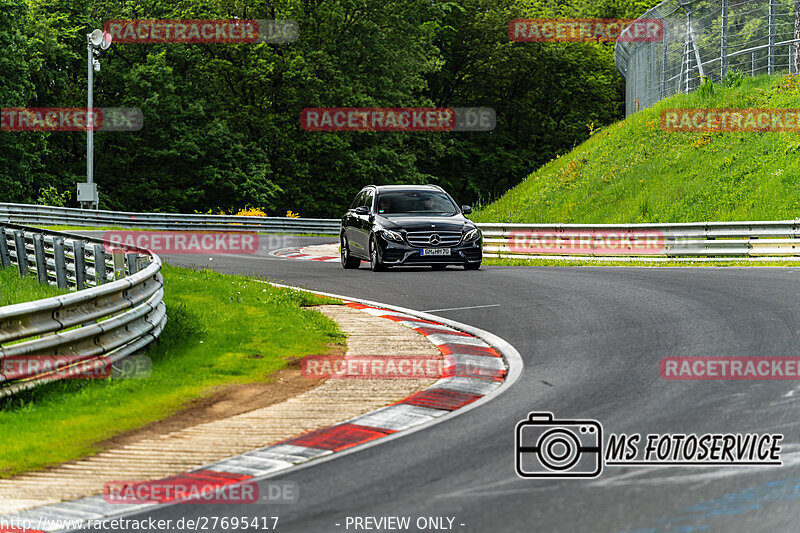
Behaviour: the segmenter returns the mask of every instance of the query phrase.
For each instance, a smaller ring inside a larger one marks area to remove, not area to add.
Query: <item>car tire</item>
[[[359,268],[361,261],[359,258],[352,256],[349,249],[349,245],[346,238],[342,235],[340,239],[340,256],[342,267],[345,269],[355,269]]]
[[[386,267],[379,258],[377,248],[377,242],[374,234],[370,240],[370,266],[372,271],[375,272],[385,271]]]
[[[463,265],[465,270],[479,270],[481,267],[481,261],[473,263],[468,262]]]

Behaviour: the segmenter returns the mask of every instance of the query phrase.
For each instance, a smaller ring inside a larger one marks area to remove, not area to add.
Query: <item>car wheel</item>
[[[382,263],[378,255],[376,238],[373,236],[370,240],[370,266],[372,271],[377,272],[386,270],[386,266]]]
[[[467,270],[479,270],[481,266],[481,262],[470,263],[468,262],[464,264],[464,269]]]
[[[340,239],[340,256],[342,267],[345,269],[355,269],[359,268],[361,261],[359,258],[352,256],[349,249],[349,245],[346,238],[342,235]]]

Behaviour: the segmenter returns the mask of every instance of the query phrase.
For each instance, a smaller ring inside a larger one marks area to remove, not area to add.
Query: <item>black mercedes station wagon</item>
[[[342,219],[340,237],[342,266],[346,269],[359,268],[361,260],[369,261],[372,271],[379,271],[391,266],[407,266],[428,265],[435,269],[444,269],[448,265],[461,265],[468,270],[480,269],[482,258],[482,234],[475,224],[463,216],[473,212],[469,206],[459,207],[449,194],[437,186],[374,186],[370,185],[361,190]]]

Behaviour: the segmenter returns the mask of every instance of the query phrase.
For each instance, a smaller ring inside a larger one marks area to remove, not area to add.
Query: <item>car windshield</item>
[[[422,214],[428,216],[453,216],[459,212],[456,206],[445,193],[433,191],[400,191],[396,192],[381,193],[378,198],[378,214],[385,216],[410,216]]]

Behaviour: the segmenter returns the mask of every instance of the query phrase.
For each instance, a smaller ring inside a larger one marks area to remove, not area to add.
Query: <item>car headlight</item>
[[[477,239],[481,236],[480,230],[476,228],[473,228],[465,233],[463,240],[465,242],[469,242],[473,241]]]
[[[399,242],[403,242],[403,238],[401,234],[392,230],[384,229],[381,230],[381,234],[386,240],[390,241]]]

